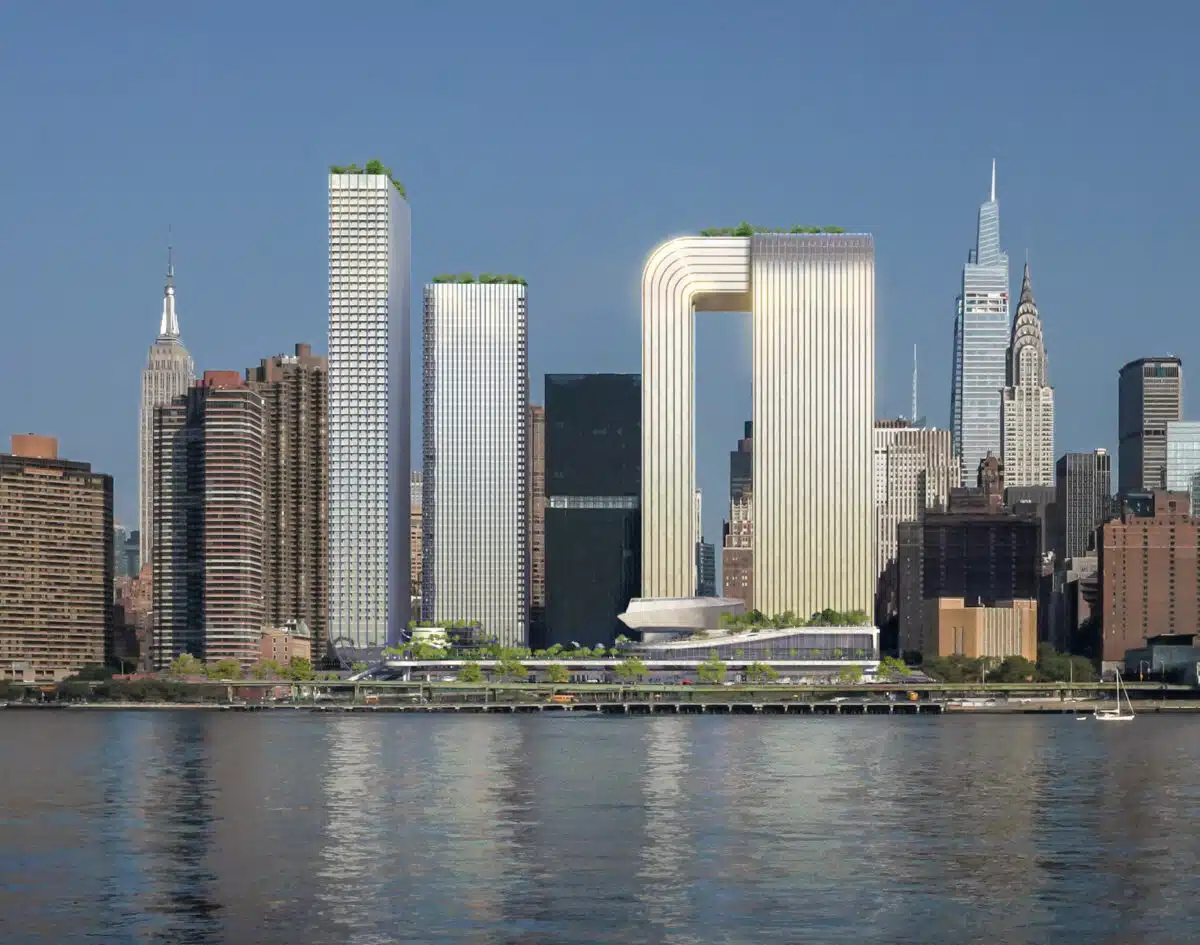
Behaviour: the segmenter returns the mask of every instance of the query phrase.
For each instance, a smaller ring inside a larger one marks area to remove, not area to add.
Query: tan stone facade
[[[1032,662],[1037,660],[1037,600],[997,601],[994,606],[970,606],[961,598],[937,598],[924,601],[923,638],[921,652],[925,658],[960,655],[972,658],[987,657],[999,659],[1009,656],[1022,656]]]
[[[52,438],[27,435],[13,437],[13,454],[0,454],[0,678],[51,680],[69,676],[85,665],[103,663],[113,632],[112,588],[114,567],[112,478],[92,471],[89,464],[57,459],[57,442]]]

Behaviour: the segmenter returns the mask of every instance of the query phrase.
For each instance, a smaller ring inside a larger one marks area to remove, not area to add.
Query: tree
[[[168,675],[177,677],[181,676],[200,675],[204,673],[204,667],[200,660],[191,654],[184,653],[174,659],[170,664],[168,670]]]
[[[478,683],[482,681],[483,677],[482,669],[477,663],[469,662],[460,669],[457,677],[459,682],[470,683]]]
[[[724,679],[726,671],[726,666],[719,658],[716,650],[712,650],[707,660],[700,664],[697,670],[698,678],[703,682],[713,684],[721,683]]]
[[[1002,660],[999,665],[989,676],[993,681],[1005,683],[1014,683],[1028,681],[1032,681],[1037,673],[1038,667],[1026,658],[1018,655],[1010,655]]]
[[[289,661],[285,671],[287,678],[293,681],[309,681],[313,679],[315,675],[310,660],[302,657],[295,657]]]
[[[746,672],[747,677],[750,681],[758,683],[767,683],[774,682],[778,677],[778,673],[773,667],[768,664],[760,662],[756,662],[749,667]]]
[[[849,665],[840,668],[836,676],[837,681],[842,684],[851,685],[857,684],[861,682],[863,678],[863,670],[861,666],[855,665]]]
[[[365,671],[370,668],[366,662],[358,661],[351,664],[351,673],[357,674]]]
[[[569,682],[569,673],[566,667],[558,662],[549,666],[547,674],[548,680],[552,683],[560,684]]]
[[[978,682],[986,668],[985,661],[960,655],[953,655],[928,660],[923,664],[922,668],[926,674],[938,681],[951,683],[972,682]]]
[[[891,656],[884,656],[880,661],[876,673],[876,677],[881,680],[888,681],[903,679],[911,675],[909,668],[901,661]]]
[[[835,648],[832,652],[833,659],[838,660],[843,659],[844,655],[844,651],[839,648]]]
[[[528,679],[528,670],[520,661],[511,656],[500,661],[496,668],[501,678],[505,679],[511,682]]]
[[[74,674],[73,679],[81,681],[102,681],[110,679],[113,675],[112,669],[97,663],[90,663],[83,666]]]
[[[635,658],[630,658],[618,664],[613,670],[619,679],[632,682],[644,679],[648,674],[648,670],[645,664],[642,660]]]
[[[239,662],[232,659],[225,659],[205,668],[204,672],[209,679],[220,680],[238,680],[242,678],[242,670]]]

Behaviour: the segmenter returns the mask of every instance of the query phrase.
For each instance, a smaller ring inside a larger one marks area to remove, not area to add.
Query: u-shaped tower
[[[642,287],[642,521],[642,594],[646,597],[691,597],[696,540],[692,507],[695,476],[694,320],[697,312],[751,312],[754,451],[753,457],[755,608],[770,614],[793,611],[801,618],[826,608],[872,612],[875,592],[873,462],[874,390],[874,246],[869,234],[765,234],[748,237],[683,237],[664,243],[651,253],[644,268]]]

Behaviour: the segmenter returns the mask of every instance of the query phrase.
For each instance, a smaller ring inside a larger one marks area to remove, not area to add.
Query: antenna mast
[[[917,345],[914,343],[913,350],[912,394],[911,415],[911,422],[913,426],[918,426],[918,374]]]

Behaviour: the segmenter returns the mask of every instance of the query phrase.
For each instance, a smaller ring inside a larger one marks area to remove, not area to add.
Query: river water
[[[990,943],[1194,943],[1200,940],[1200,719],[1145,717],[1117,726],[1065,717],[677,717],[333,715],[152,710],[0,711],[0,942],[6,943],[538,943]]]

